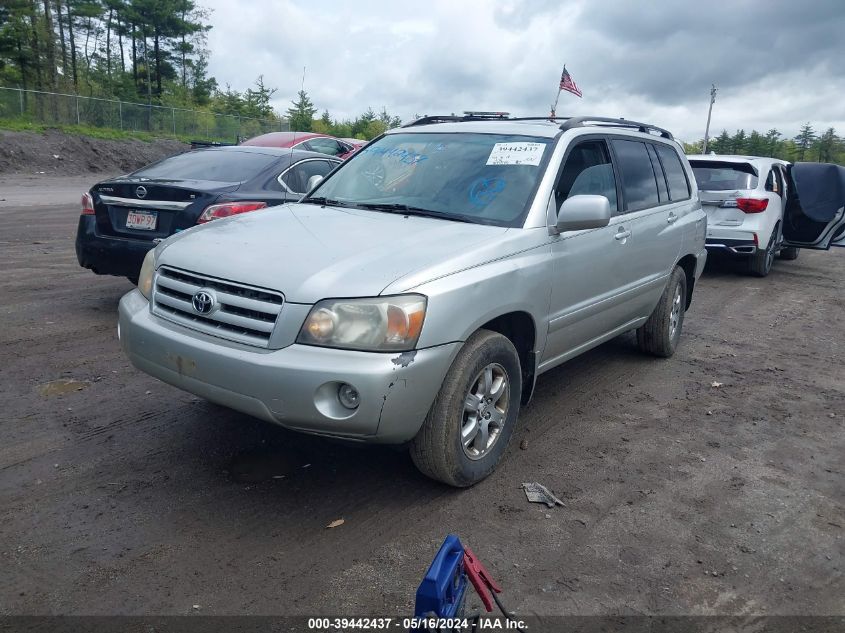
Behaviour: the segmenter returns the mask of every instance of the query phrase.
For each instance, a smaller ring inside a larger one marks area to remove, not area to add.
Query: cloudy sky
[[[409,119],[415,114],[451,113],[466,110],[503,110],[522,115],[544,115],[555,96],[561,68],[564,63],[583,92],[583,100],[563,92],[558,108],[558,115],[590,114],[643,120],[669,128],[681,139],[694,140],[703,137],[711,82],[719,88],[710,132],[777,128],[790,137],[807,120],[819,130],[832,126],[845,135],[845,0],[654,0],[427,0],[420,2],[313,0],[198,0],[211,10],[210,71],[222,83],[243,91],[262,73],[268,86],[277,87],[275,107],[283,111],[299,89],[306,66],[305,87],[317,107],[337,118],[352,117],[370,107]]]

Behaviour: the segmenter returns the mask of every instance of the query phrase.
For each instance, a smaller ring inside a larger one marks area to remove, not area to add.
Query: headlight
[[[149,300],[151,294],[153,275],[155,268],[155,249],[151,249],[146,255],[143,261],[138,280],[138,288],[144,297]]]
[[[348,299],[326,300],[317,303],[310,312],[297,338],[298,343],[320,346],[367,351],[407,351],[414,348],[419,338],[426,310],[427,298],[421,295],[401,295],[364,299]]]

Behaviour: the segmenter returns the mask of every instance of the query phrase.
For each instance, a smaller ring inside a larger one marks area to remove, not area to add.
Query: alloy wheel
[[[464,453],[469,459],[476,460],[483,458],[490,450],[499,438],[507,418],[510,388],[508,374],[499,363],[490,363],[482,369],[472,382],[464,401],[464,409],[461,427],[461,442]]]

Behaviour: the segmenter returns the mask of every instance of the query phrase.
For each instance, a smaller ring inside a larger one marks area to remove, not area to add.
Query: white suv
[[[764,278],[770,271],[775,257],[780,254],[781,258],[792,260],[798,256],[799,248],[783,246],[783,221],[789,186],[789,163],[778,159],[757,157],[717,155],[688,156],[697,181],[701,203],[708,217],[706,244],[707,250],[722,252],[747,259],[749,273]]]

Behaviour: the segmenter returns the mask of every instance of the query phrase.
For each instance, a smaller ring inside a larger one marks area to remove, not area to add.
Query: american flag
[[[578,97],[582,97],[582,93],[577,86],[569,73],[564,65],[560,81],[560,90],[564,90],[570,92]]]

